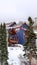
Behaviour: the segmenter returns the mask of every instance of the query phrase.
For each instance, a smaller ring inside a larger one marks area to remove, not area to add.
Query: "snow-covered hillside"
[[[23,50],[23,46],[21,45],[19,46],[18,44],[18,47],[8,47],[8,59],[9,57],[8,61],[9,65],[20,65],[20,61],[19,58],[18,58],[20,54],[23,55],[24,54]]]

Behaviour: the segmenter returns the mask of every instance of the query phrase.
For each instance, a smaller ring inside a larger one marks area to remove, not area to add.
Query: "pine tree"
[[[34,23],[31,17],[28,18],[29,24],[29,31],[27,32],[29,32],[28,36],[27,43],[29,46],[30,47],[32,47],[34,49],[36,46],[35,42],[36,40],[35,41],[36,36],[33,30],[33,25]]]
[[[8,57],[7,45],[6,34],[6,26],[4,22],[3,27],[3,39],[4,37],[3,41],[4,47],[3,45],[4,51],[4,56],[3,56],[5,61],[5,65],[8,65],[7,61]]]
[[[1,60],[1,25],[0,27],[0,62]]]
[[[3,65],[3,52],[2,41],[2,23],[0,27],[1,27],[1,32],[0,30],[1,36],[1,65]]]
[[[0,51],[1,49],[1,26],[0,28]]]
[[[3,65],[3,64],[5,61],[5,64],[4,65],[6,65],[7,64],[8,65],[7,60],[8,58],[8,54],[7,47],[6,36],[6,26],[4,22],[3,26],[1,23],[1,65]]]
[[[31,48],[35,51],[36,46],[35,41],[36,43],[36,38],[35,40],[36,36],[33,30],[33,25],[34,23],[31,17],[28,18],[29,23],[28,30],[25,31],[25,33],[27,37],[26,36],[27,40],[27,41],[25,45],[23,45],[27,47],[25,48],[24,46],[24,50],[26,53],[25,49],[26,50],[30,51],[31,49]],[[25,54],[24,55],[25,57]]]

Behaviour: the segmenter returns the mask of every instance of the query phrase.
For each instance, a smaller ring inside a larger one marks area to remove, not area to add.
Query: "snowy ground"
[[[18,57],[20,56],[18,55],[23,55],[24,54],[23,50],[23,46],[21,45],[19,46],[18,44],[18,47],[8,47],[8,53],[9,51],[8,55],[9,59],[8,60],[9,65],[20,65],[20,61]]]
[[[18,44],[18,47],[8,47],[8,59],[9,57],[8,61],[9,65],[25,65],[25,63],[28,63],[26,65],[29,65],[29,61],[28,57],[25,57],[24,59],[23,54],[26,53],[22,50],[24,49],[23,46]]]

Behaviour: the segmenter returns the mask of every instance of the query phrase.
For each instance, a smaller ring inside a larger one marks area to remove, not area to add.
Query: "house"
[[[11,45],[11,44],[22,44],[23,45],[24,43],[26,43],[25,30],[27,30],[28,26],[26,23],[23,23],[22,25],[19,26],[19,25],[17,25],[14,23],[13,25],[10,25],[10,28],[12,26],[12,29],[9,30],[9,37],[8,37],[8,41],[9,43]],[[18,30],[19,27],[19,30]],[[17,29],[17,31],[16,30]],[[14,25],[15,24],[15,25]],[[16,25],[16,26],[15,26]],[[13,28],[14,27],[14,28]]]

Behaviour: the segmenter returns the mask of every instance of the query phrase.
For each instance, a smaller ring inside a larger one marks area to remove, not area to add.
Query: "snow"
[[[9,65],[20,65],[20,61],[18,57],[20,56],[18,55],[23,55],[24,54],[23,47],[22,45],[18,45],[18,47],[8,47],[8,59],[9,57],[8,61]]]

